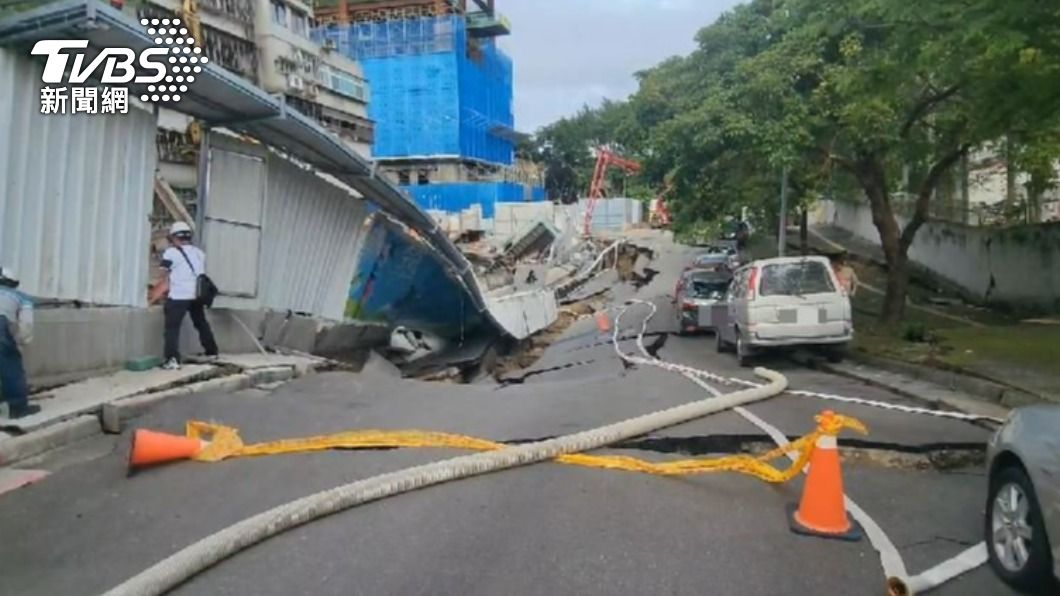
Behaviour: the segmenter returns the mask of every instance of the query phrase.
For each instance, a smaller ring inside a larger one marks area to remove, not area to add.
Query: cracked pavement
[[[371,504],[304,526],[244,552],[178,588],[176,594],[367,594],[732,594],[882,594],[884,578],[877,555],[867,541],[849,543],[801,537],[789,533],[784,507],[800,497],[801,479],[778,487],[732,473],[673,478],[542,464],[448,484]],[[96,595],[190,542],[269,507],[347,482],[456,454],[445,450],[339,451],[233,460],[215,464],[180,463],[125,477],[125,436],[96,438],[74,446],[39,464],[55,472],[43,481],[0,498],[0,594]],[[272,389],[198,395],[166,402],[135,425],[178,432],[187,418],[214,420],[238,427],[248,442],[370,428],[440,430],[506,441],[566,434],[705,397],[703,390],[677,374],[643,366],[625,368],[588,318],[576,322],[517,383],[429,384],[399,378],[376,361],[359,374],[336,372],[310,376]],[[848,460],[843,469],[847,490],[895,541],[912,574],[961,552],[981,537],[986,478],[978,465],[939,472]],[[814,414],[829,408],[865,421],[873,446],[902,445],[913,451],[943,444],[973,447],[986,441],[988,430],[966,423],[785,395],[748,408],[792,437],[812,431]],[[678,426],[606,451],[656,459],[729,452],[762,432],[731,411]],[[730,355],[716,355],[709,335],[660,339],[659,357],[748,379]],[[788,375],[792,387],[904,403],[902,397],[777,359],[762,362]],[[623,283],[611,289],[615,300],[666,296],[683,255],[660,249],[652,267],[662,272],[639,291]],[[947,596],[989,596],[1013,594],[984,566],[932,592]],[[674,318],[664,297],[650,332],[671,332]],[[632,313],[622,321],[634,333],[641,320]]]

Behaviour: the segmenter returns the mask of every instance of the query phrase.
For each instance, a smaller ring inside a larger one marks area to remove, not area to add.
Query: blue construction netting
[[[543,201],[545,196],[544,189],[540,187],[528,187],[521,184],[500,182],[496,183],[480,182],[482,183],[445,183],[401,186],[422,208],[445,211],[452,213],[458,212],[477,204],[481,205],[483,217],[489,219],[494,217],[496,202],[506,202]]]
[[[512,62],[491,39],[480,40],[468,37],[464,17],[450,16],[346,24],[332,24],[315,30],[317,40],[331,40],[341,53],[361,63],[370,87],[369,117],[376,123],[373,157],[380,158],[455,156],[506,165],[513,162]]]

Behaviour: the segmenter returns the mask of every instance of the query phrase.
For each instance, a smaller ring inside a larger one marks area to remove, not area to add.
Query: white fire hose
[[[755,371],[767,384],[649,414],[600,428],[558,438],[494,451],[458,457],[381,475],[320,492],[276,507],[237,523],[186,547],[107,592],[104,596],[151,596],[165,593],[219,562],[271,537],[314,520],[366,503],[442,483],[549,460],[560,455],[588,451],[739,406],[779,395],[787,388],[787,379],[774,371],[759,368]]]

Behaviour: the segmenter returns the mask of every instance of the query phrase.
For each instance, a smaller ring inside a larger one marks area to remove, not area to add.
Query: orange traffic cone
[[[822,435],[818,439],[814,450],[810,457],[809,470],[805,479],[803,495],[796,511],[792,505],[789,517],[790,526],[792,531],[799,534],[854,541],[860,540],[862,535],[860,527],[848,518],[845,507],[839,456],[836,437],[831,435]]]
[[[189,459],[195,456],[205,447],[206,443],[199,439],[142,429],[138,429],[133,434],[128,463],[130,471],[139,467],[183,459]]]
[[[605,311],[597,311],[594,316],[598,330],[602,333],[607,333],[611,331],[611,323],[610,319]]]

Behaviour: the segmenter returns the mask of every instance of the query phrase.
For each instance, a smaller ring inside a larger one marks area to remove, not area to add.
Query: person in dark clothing
[[[33,312],[33,304],[31,299],[17,289],[19,282],[17,274],[11,268],[0,266],[0,392],[9,405],[9,418],[16,419],[25,417],[41,412],[39,405],[30,405],[28,401],[28,388],[21,349],[32,340]]]
[[[169,237],[171,245],[162,255],[161,265],[168,273],[168,296],[164,304],[165,324],[163,369],[178,370],[181,364],[179,349],[180,330],[186,313],[190,316],[208,360],[217,359],[218,347],[205,313],[206,306],[196,297],[197,277],[206,273],[206,254],[192,243],[192,231],[186,223],[178,222],[171,226]]]

